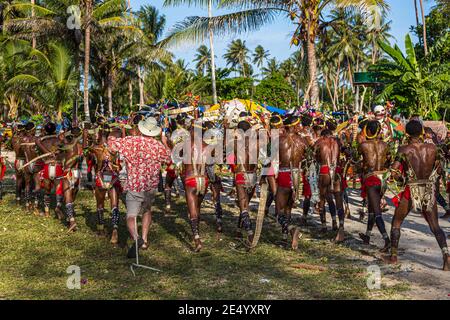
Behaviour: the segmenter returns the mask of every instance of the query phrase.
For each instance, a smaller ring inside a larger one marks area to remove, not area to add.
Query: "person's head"
[[[384,107],[381,105],[376,105],[373,111],[375,115],[376,119],[382,119],[386,115],[386,111]]]
[[[25,126],[24,130],[28,133],[30,133],[30,134],[35,132],[36,126],[34,122],[30,121],[31,122],[28,122]]]
[[[422,124],[418,121],[416,120],[412,120],[408,122],[406,126],[406,132],[408,135],[409,136],[413,138],[418,138],[422,136],[423,134],[424,133]]]
[[[270,118],[270,127],[275,129],[281,127],[283,125],[283,121],[280,115],[275,115]]]
[[[332,131],[330,129],[326,128],[327,129],[322,130],[320,136],[323,137],[328,137],[332,136]]]
[[[370,120],[369,122],[368,120],[365,126],[365,135],[368,140],[377,138],[380,132],[381,127],[379,122],[374,120]]]
[[[246,132],[251,129],[251,126],[249,122],[247,121],[240,121],[237,126],[237,128],[243,131],[244,132]]]
[[[313,121],[312,117],[306,114],[301,117],[301,123],[303,127],[307,127],[311,126],[311,125]]]
[[[300,121],[299,117],[291,115],[287,117],[286,117],[284,121],[283,122],[284,125],[287,130],[295,130],[298,125],[300,125]]]
[[[148,119],[142,120],[138,123],[138,128],[141,134],[142,135],[148,137],[155,137],[153,138],[160,136],[161,132],[161,128],[159,127],[156,119],[152,117],[149,117]]]
[[[56,133],[56,124],[52,122],[48,122],[44,127],[44,130],[47,135],[52,135]]]

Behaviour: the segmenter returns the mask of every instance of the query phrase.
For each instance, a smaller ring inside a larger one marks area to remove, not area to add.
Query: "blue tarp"
[[[277,113],[281,115],[284,115],[288,112],[285,110],[279,109],[275,107],[269,106],[264,106],[268,111],[273,113]]]

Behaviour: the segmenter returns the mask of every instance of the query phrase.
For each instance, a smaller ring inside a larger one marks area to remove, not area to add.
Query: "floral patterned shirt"
[[[108,145],[111,150],[122,155],[126,162],[127,174],[127,180],[125,184],[124,189],[128,191],[139,192],[151,191],[157,189],[159,181],[159,174],[162,163],[168,163],[172,160],[170,150],[165,147],[161,142],[150,137],[138,136],[128,136],[124,138],[109,137],[108,141]]]

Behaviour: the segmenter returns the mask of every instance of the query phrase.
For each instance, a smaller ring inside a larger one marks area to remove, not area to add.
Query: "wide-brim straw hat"
[[[158,126],[156,118],[150,117],[144,120],[143,120],[138,123],[138,128],[141,133],[146,136],[152,137],[156,137],[160,135],[161,133],[161,128]]]

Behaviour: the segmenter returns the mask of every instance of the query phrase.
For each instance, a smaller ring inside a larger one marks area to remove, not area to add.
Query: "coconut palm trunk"
[[[36,37],[34,31],[34,24],[33,22],[32,31],[32,48],[35,49],[36,47]],[[31,0],[32,9],[31,10],[31,15],[33,20],[34,20],[35,14],[34,6],[35,4],[35,0]]]
[[[423,0],[420,0],[421,13],[422,17],[423,31],[423,43],[424,47],[425,55],[428,55],[427,35],[427,31],[425,15],[424,11]]]
[[[139,65],[137,70],[138,74],[139,92],[139,109],[141,110],[144,106],[144,83],[142,77],[142,73],[141,68]]]
[[[90,37],[91,33],[90,24],[92,9],[92,0],[86,0],[85,4],[86,6],[85,11],[86,9],[86,17],[85,38],[85,42],[84,55],[85,53],[84,62],[84,105],[85,121],[91,122],[90,118],[89,99],[89,79],[90,57]]]
[[[113,100],[112,91],[113,91],[112,88],[113,81],[111,72],[109,72],[107,82],[107,90],[108,108],[108,112],[110,117],[112,118],[113,116],[113,103],[112,98]]]
[[[317,73],[318,75],[317,66],[317,58],[316,54],[315,41],[314,39],[310,39],[307,46],[308,64],[309,75],[311,80],[310,100],[310,105],[315,107],[319,107],[319,87]]]
[[[418,30],[419,27],[419,15],[418,11],[417,0],[414,0],[415,13],[416,19],[416,26]],[[422,44],[422,42],[419,36],[419,43]]]
[[[212,83],[213,99],[213,103],[216,104],[218,103],[217,95],[216,80],[215,58],[214,42],[214,38],[212,29],[210,27],[209,34],[210,45],[211,59],[211,79]],[[212,0],[208,0],[208,15],[210,19],[212,16]]]

